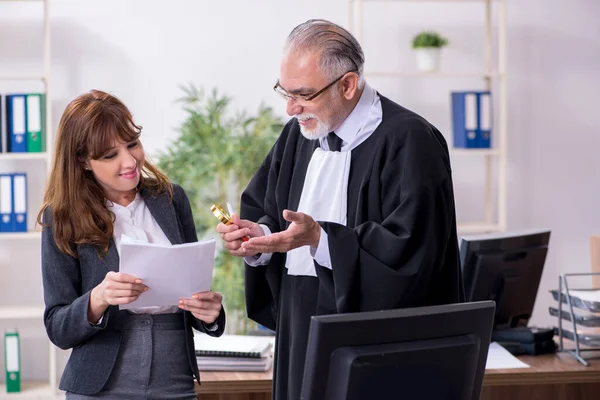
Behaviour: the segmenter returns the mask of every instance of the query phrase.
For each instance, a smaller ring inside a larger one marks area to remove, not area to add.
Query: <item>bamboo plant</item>
[[[249,115],[245,112],[231,113],[230,108],[231,99],[213,89],[209,95],[205,94],[203,89],[190,84],[181,88],[184,94],[178,101],[183,105],[186,117],[180,128],[180,134],[158,157],[158,164],[173,182],[180,184],[186,191],[189,197],[199,238],[217,237],[218,243],[212,289],[223,294],[225,307],[228,314],[228,324],[227,331],[231,333],[245,333],[254,325],[246,318],[244,288],[244,273],[243,262],[240,258],[232,256],[220,246],[221,242],[215,231],[218,222],[210,212],[210,205],[214,203],[224,206],[228,201],[238,210],[241,193],[271,148],[283,126],[282,121],[274,115],[271,108],[260,105],[255,115]]]

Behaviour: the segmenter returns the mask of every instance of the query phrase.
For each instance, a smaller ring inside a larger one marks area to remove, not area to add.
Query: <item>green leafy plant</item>
[[[442,48],[448,44],[448,40],[439,34],[435,32],[429,31],[423,31],[413,38],[412,45],[413,49],[422,48]]]
[[[178,100],[183,106],[187,116],[180,128],[180,135],[158,157],[158,165],[169,177],[172,181],[179,184],[185,189],[190,201],[199,237],[216,237],[218,245],[213,281],[213,289],[223,294],[228,317],[228,331],[234,333],[245,333],[253,324],[245,317],[244,272],[243,262],[240,258],[231,256],[221,245],[221,240],[216,233],[215,228],[218,222],[210,211],[210,206],[214,203],[224,206],[228,200],[238,211],[241,193],[271,148],[283,126],[282,121],[274,115],[271,108],[261,105],[253,116],[244,112],[232,114],[229,109],[231,99],[214,89],[209,95],[205,95],[204,90],[191,84],[187,86],[180,86],[185,95]]]

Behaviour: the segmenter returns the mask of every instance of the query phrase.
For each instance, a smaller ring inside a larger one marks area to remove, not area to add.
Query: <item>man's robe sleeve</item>
[[[255,267],[245,264],[245,285],[246,307],[248,316],[255,321],[273,330],[276,328],[276,317],[280,286],[282,254],[274,253],[268,265]],[[268,226],[273,233],[278,232],[277,213],[276,205],[267,199],[267,193],[275,188],[269,188],[269,176],[277,175],[280,163],[276,156],[279,140],[273,147],[257,172],[253,177],[242,195],[240,217],[252,221]]]

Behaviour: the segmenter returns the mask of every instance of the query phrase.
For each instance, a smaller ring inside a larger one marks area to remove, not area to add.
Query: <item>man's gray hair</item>
[[[311,19],[295,27],[286,39],[285,52],[290,53],[298,51],[317,51],[321,53],[318,62],[319,68],[324,75],[332,80],[349,71],[355,71],[359,77],[358,86],[361,90],[364,86],[363,70],[364,66],[364,54],[360,45],[350,32],[338,25],[326,20],[318,19]]]

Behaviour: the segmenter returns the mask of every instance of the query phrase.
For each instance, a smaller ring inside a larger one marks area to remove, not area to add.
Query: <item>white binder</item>
[[[12,202],[13,198],[12,187],[12,179],[11,175],[5,174],[0,174],[0,232],[13,232],[13,206]]]

